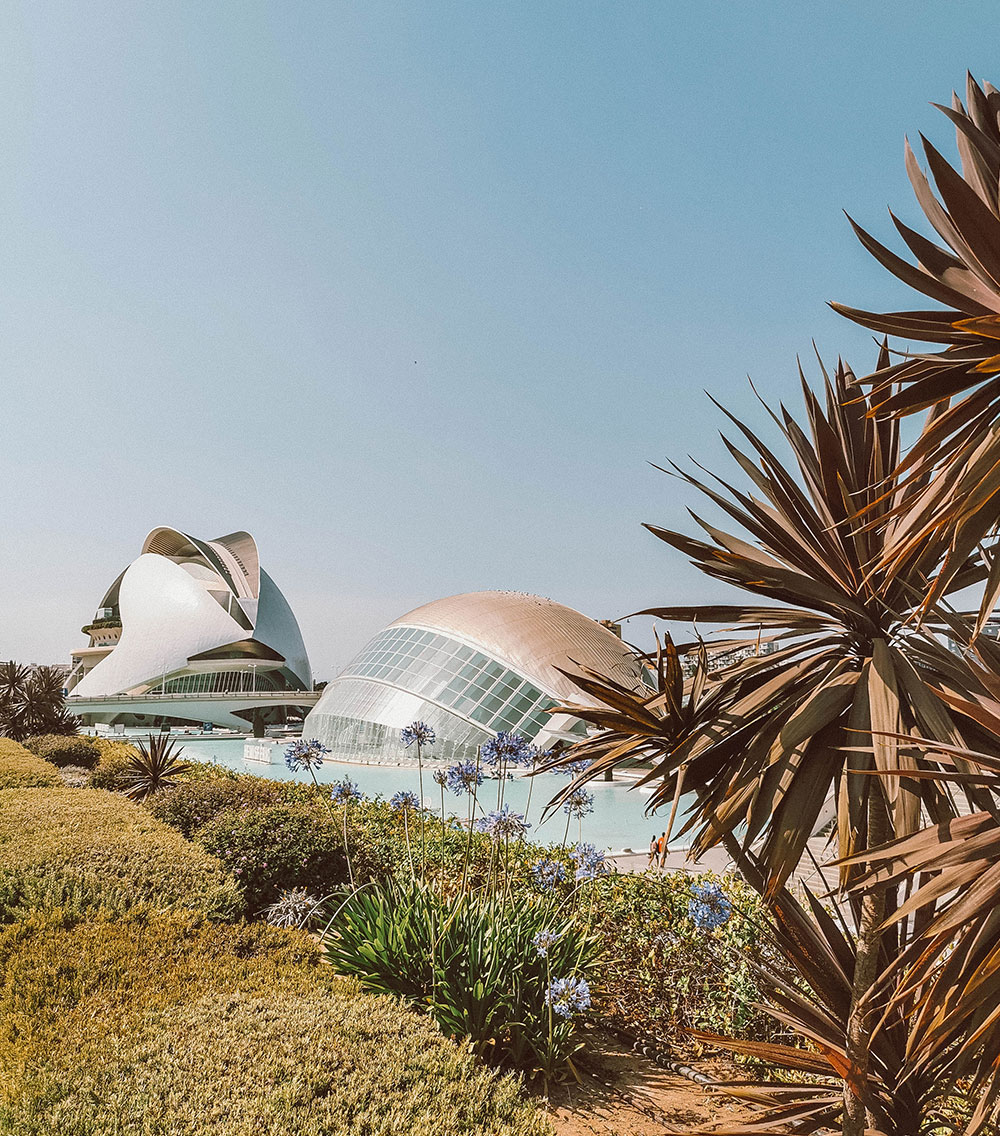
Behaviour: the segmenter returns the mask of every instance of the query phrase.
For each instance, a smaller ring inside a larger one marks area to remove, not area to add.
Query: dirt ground
[[[671,1073],[637,1054],[608,1034],[594,1032],[580,1061],[581,1085],[574,1082],[550,1087],[548,1111],[557,1136],[658,1136],[692,1125],[751,1118],[752,1112],[724,1095],[705,1089],[686,1078]],[[699,1062],[698,1071],[723,1080],[730,1075],[729,1070]]]

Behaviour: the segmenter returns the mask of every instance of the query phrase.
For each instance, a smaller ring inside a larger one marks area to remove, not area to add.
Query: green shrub
[[[37,757],[18,743],[6,738],[0,738],[0,789],[19,789],[53,787],[62,787],[63,783],[51,764]],[[1,814],[4,806],[0,806]]]
[[[128,771],[131,763],[138,755],[138,750],[130,744],[122,740],[103,738],[92,738],[93,743],[99,754],[98,764],[92,770],[88,782],[91,788],[123,792],[131,785],[131,778]]]
[[[570,1058],[581,1045],[573,1016],[560,1016],[545,1001],[553,979],[592,979],[599,941],[586,933],[582,922],[557,902],[507,895],[503,887],[443,897],[434,885],[416,881],[361,887],[345,897],[337,896],[327,903],[328,923],[324,938],[327,959],[337,971],[356,977],[370,990],[401,995],[426,1008],[445,1034],[454,1038],[467,1038],[474,1052],[499,1063],[552,1078],[566,1072]],[[535,937],[541,933],[551,934],[553,940],[541,951]]]
[[[638,1033],[655,1035],[683,1046],[685,1028],[699,1028],[732,1036],[767,1040],[776,1037],[775,1023],[753,1005],[761,997],[753,976],[752,960],[762,938],[759,927],[768,918],[757,895],[738,878],[675,872],[615,876],[598,881],[597,928],[607,944],[602,980],[602,1008],[621,1024]],[[732,904],[732,915],[714,930],[700,930],[691,917],[695,886],[710,880],[719,884]]]
[[[278,804],[253,808],[227,809],[196,831],[196,837],[199,844],[229,868],[244,890],[249,911],[256,912],[276,900],[282,890],[301,886],[321,896],[348,879],[341,833],[327,812],[321,806],[305,804]]]
[[[57,766],[74,766],[86,769],[93,769],[97,764],[101,753],[91,738],[85,736],[45,734],[28,738],[24,744],[33,753]]]
[[[280,1136],[518,1136],[543,1136],[551,1130],[533,1106],[521,1100],[517,1081],[490,1073],[466,1051],[442,1038],[427,1019],[403,1009],[397,1001],[366,994],[318,963],[317,949],[303,936],[256,925],[196,925],[159,913],[144,919],[92,920],[68,927],[39,915],[0,933],[0,1131],[15,1136]]]
[[[71,903],[78,910],[102,909],[121,912],[134,906],[177,907],[204,912],[214,917],[231,917],[242,908],[239,892],[217,861],[148,815],[144,809],[100,790],[55,788],[5,792],[0,817],[0,921],[28,908],[47,908]]]
[[[146,806],[155,817],[189,837],[224,811],[258,808],[288,801],[290,795],[282,783],[245,776],[201,776],[183,779],[180,783],[153,796],[146,802]]]

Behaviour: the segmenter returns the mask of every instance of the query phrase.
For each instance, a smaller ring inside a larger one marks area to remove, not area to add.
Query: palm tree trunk
[[[866,895],[862,901],[857,939],[857,953],[852,985],[851,1006],[847,1023],[846,1054],[853,1077],[844,1081],[844,1103],[843,1136],[862,1136],[867,1128],[873,1127],[862,1093],[867,1082],[868,1058],[875,1009],[868,997],[878,975],[882,933],[880,929],[885,917],[886,897],[884,889],[879,889]],[[867,846],[873,848],[889,840],[887,803],[880,786],[872,785],[869,792]]]

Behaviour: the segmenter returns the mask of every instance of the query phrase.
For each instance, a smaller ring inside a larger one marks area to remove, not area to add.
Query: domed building
[[[515,592],[489,591],[452,596],[416,608],[377,634],[325,690],[304,724],[303,735],[320,739],[338,759],[399,761],[406,752],[399,741],[400,728],[418,719],[432,726],[438,736],[431,755],[448,761],[475,756],[481,744],[502,731],[515,732],[544,749],[560,738],[580,738],[585,724],[569,715],[549,715],[548,709],[564,702],[588,703],[589,699],[559,668],[573,672],[584,666],[636,690],[645,687],[645,671],[634,653],[610,628],[550,599]]]
[[[298,700],[303,709],[313,703],[311,669],[296,619],[282,594],[261,566],[257,546],[251,534],[240,532],[205,541],[169,527],[158,527],[145,538],[140,555],[115,580],[103,598],[93,621],[82,630],[91,637],[89,645],[74,652],[67,684],[69,709],[88,721],[137,725],[209,722],[238,729],[283,720],[288,707],[296,705],[292,692],[308,692],[308,698]]]

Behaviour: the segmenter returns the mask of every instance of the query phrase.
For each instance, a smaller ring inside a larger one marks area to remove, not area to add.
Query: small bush
[[[58,766],[73,766],[92,769],[96,766],[101,755],[99,750],[91,738],[83,736],[46,734],[28,738],[24,744],[33,754]]]
[[[731,1036],[770,1040],[776,1036],[776,1024],[753,1005],[761,998],[753,976],[752,959],[761,941],[759,925],[768,918],[757,895],[737,877],[677,873],[624,875],[599,881],[598,928],[606,943],[602,1009],[637,1034],[653,1034],[684,1046],[684,1028],[699,1028]],[[728,916],[713,928],[698,925],[699,906],[695,890],[708,882],[718,884],[732,906]]]
[[[53,787],[62,787],[62,781],[51,764],[37,757],[18,743],[6,738],[0,738],[0,789],[19,789]],[[0,805],[0,815],[4,809]]]
[[[126,741],[104,738],[92,738],[93,743],[98,752],[99,758],[97,765],[92,770],[88,783],[91,788],[122,792],[130,786],[131,780],[128,770],[131,763],[138,755],[138,750]]]
[[[358,1136],[546,1136],[550,1127],[534,1107],[521,1099],[517,1081],[492,1074],[464,1050],[442,1038],[427,1019],[402,1008],[396,1000],[365,994],[318,963],[318,952],[304,936],[253,925],[196,927],[161,913],[144,920],[88,921],[66,929],[55,917],[36,917],[0,933],[0,1130],[12,1136],[241,1136],[247,1133]]]
[[[157,793],[145,805],[155,817],[190,838],[199,829],[227,810],[241,811],[286,802],[289,796],[283,784],[247,776],[200,776],[190,779],[185,779],[175,786]]]
[[[99,909],[121,912],[136,906],[164,907],[175,906],[223,918],[234,916],[242,908],[239,892],[212,857],[148,815],[145,810],[97,789],[28,789],[5,793],[0,815],[0,921],[32,908],[51,908],[70,903],[79,911]]]
[[[282,890],[303,886],[315,894],[323,895],[346,880],[347,873],[341,833],[328,814],[320,807],[303,804],[279,804],[253,808],[227,809],[195,833],[198,843],[229,868],[243,889],[250,912],[255,913],[277,900]]]

